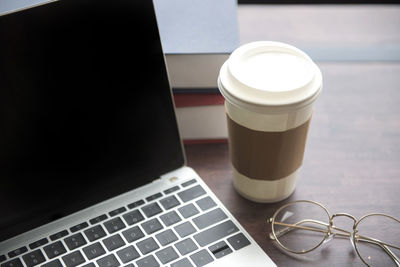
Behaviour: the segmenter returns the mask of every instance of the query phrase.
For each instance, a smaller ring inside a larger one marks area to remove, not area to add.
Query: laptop
[[[40,267],[198,266],[276,266],[216,197],[194,170],[185,165],[184,151],[179,134],[152,1],[146,0],[66,0],[33,4],[28,1],[1,1],[0,23],[0,267]],[[20,2],[30,6],[6,8]]]

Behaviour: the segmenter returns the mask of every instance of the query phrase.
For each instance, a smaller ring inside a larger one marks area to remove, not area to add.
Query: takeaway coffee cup
[[[258,202],[276,202],[286,198],[295,190],[296,175],[302,163],[306,142],[307,134],[313,110],[312,105],[321,92],[322,84],[322,76],[318,67],[304,52],[290,45],[277,42],[261,41],[246,44],[235,50],[221,68],[218,79],[218,87],[225,99],[225,103],[228,125],[229,145],[231,160],[233,167],[233,183],[238,193],[251,200]]]

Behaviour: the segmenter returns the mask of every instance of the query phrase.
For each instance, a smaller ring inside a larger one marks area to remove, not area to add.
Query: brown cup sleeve
[[[284,131],[274,132],[259,131],[247,128],[235,122],[227,115],[229,138],[229,143],[231,159],[233,165],[238,172],[252,179],[263,180],[278,180],[291,174],[301,166],[303,159],[308,130],[311,118],[304,123],[295,128]]]

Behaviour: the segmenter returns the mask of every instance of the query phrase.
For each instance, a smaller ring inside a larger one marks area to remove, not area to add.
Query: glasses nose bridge
[[[334,233],[333,234],[332,229],[338,230],[339,232],[346,233],[345,236],[347,236],[349,239],[351,243],[354,250],[357,251],[355,245],[354,241],[354,237],[356,233],[357,220],[353,215],[346,213],[336,213],[338,214],[333,214],[330,219],[329,228],[329,236],[334,236],[338,234],[339,233]],[[333,220],[338,217],[345,217],[349,218],[353,220],[353,231],[351,232],[349,232],[343,229],[339,228],[333,226]]]
[[[335,213],[337,214],[333,214],[330,219],[330,227],[334,226],[333,225],[333,220],[338,217],[345,217],[349,218],[353,220],[353,230],[355,230],[356,226],[357,220],[353,215],[346,213]]]

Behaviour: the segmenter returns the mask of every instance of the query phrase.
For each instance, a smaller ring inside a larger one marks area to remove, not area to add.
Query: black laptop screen
[[[183,153],[176,124],[168,81],[152,1],[146,0],[64,0],[0,16],[0,241],[127,191],[156,179],[162,174],[184,165]]]

